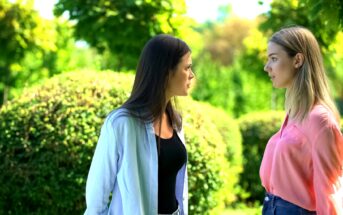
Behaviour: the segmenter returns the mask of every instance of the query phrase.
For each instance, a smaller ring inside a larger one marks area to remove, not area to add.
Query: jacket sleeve
[[[184,179],[183,188],[182,200],[183,204],[183,213],[184,215],[188,215],[188,175],[187,171],[188,155],[187,156],[187,160],[186,164],[184,168],[185,168],[184,176],[183,181]],[[186,145],[186,141],[185,139],[183,127],[180,132],[180,137],[183,143]]]
[[[85,214],[89,215],[102,214],[107,214],[108,210],[108,206],[110,194],[113,190],[117,172],[117,165],[119,156],[118,153],[118,147],[115,136],[115,131],[113,125],[113,121],[107,118],[104,123],[101,129],[101,133],[95,150],[90,168],[88,175],[86,186],[86,200],[87,208]]]
[[[314,193],[316,201],[316,210],[318,215],[343,215],[343,144],[343,139],[338,127],[336,126],[324,126],[314,140],[314,144],[312,150],[313,165],[314,189]]]
[[[186,166],[185,175],[184,182],[184,186],[183,201],[183,205],[184,215],[188,215],[188,179],[187,168],[187,164]]]

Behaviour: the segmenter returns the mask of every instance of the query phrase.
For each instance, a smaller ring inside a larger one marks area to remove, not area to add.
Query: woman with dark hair
[[[110,113],[103,124],[87,179],[86,194],[87,209],[85,214],[109,214],[122,215],[187,214],[188,191],[186,166],[187,160],[187,155],[182,127],[182,121],[180,116],[175,110],[171,101],[174,96],[186,96],[193,78],[191,52],[186,43],[179,39],[168,35],[158,35],[151,39],[145,46],[141,54],[131,95],[127,101],[119,108]]]

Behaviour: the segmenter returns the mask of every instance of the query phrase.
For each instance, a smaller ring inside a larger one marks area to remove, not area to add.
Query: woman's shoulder
[[[106,120],[110,121],[123,120],[127,120],[131,118],[132,118],[130,111],[128,109],[120,107],[120,108],[115,109],[113,110],[107,115]]]
[[[133,115],[128,109],[120,107],[120,108],[114,110],[109,113],[106,118],[104,124],[111,127],[116,127],[121,126],[119,127],[133,125],[139,121],[138,118],[134,117]]]
[[[308,117],[308,121],[310,125],[316,125],[320,128],[327,127],[337,126],[338,124],[334,115],[332,111],[327,107],[321,104],[318,104],[314,106],[310,112]]]

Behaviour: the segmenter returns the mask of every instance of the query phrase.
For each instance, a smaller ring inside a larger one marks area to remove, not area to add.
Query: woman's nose
[[[195,76],[194,72],[191,70],[190,77],[190,79],[193,79]]]
[[[267,72],[268,72],[269,66],[267,62],[264,67],[264,71]]]

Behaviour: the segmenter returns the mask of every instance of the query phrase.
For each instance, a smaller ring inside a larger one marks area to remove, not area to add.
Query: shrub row
[[[122,104],[129,95],[134,75],[111,72],[105,72],[97,73],[89,71],[62,74],[49,80],[40,85],[30,88],[22,95],[1,108],[0,117],[0,214],[81,214],[85,208],[84,192],[87,174],[102,123],[108,113]],[[231,118],[222,110],[201,102],[197,102],[189,98],[183,98],[179,101],[181,105],[189,159],[188,167],[189,175],[189,214],[216,214],[225,206],[240,200],[247,202],[259,202],[263,200],[264,192],[259,176],[259,169],[265,146],[269,139],[280,127],[285,116],[284,112],[267,112],[251,113],[243,116],[237,121]],[[341,123],[343,129],[343,119]]]
[[[133,75],[110,72],[95,73],[87,71],[62,74],[55,77],[38,86],[29,89],[20,97],[10,102],[0,110],[0,176],[0,214],[81,214],[85,209],[84,191],[88,171],[101,126],[106,115],[125,101],[132,87]],[[183,105],[184,124],[189,156],[189,189],[190,193],[189,204],[190,214],[213,214],[218,208],[223,207],[222,201],[230,202],[235,198],[229,189],[233,186],[228,179],[237,181],[240,168],[240,140],[238,124],[221,112],[223,121],[218,121],[216,117],[204,114],[208,112],[216,113],[221,111],[190,99],[185,99]],[[236,176],[230,174],[235,172]]]

